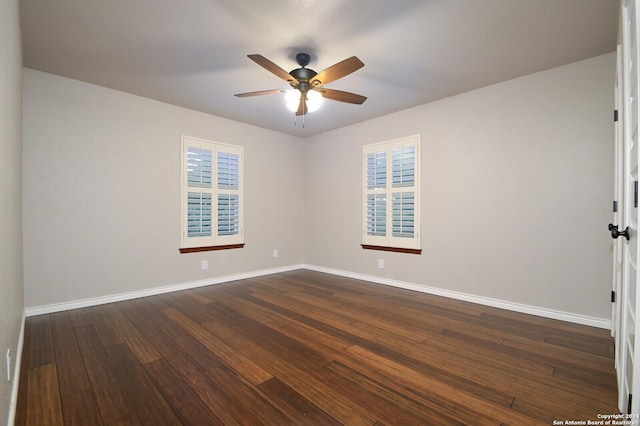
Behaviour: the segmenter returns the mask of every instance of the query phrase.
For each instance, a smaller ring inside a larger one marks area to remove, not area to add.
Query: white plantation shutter
[[[221,236],[238,235],[240,231],[239,222],[239,199],[238,195],[226,194],[218,194],[218,235]]]
[[[217,161],[218,189],[226,189],[235,190],[239,189],[240,179],[240,158],[238,154],[233,154],[219,149],[217,156]]]
[[[366,208],[367,214],[366,219],[367,225],[366,234],[372,236],[380,236],[382,237],[386,236],[386,194],[367,194],[367,203]]]
[[[242,161],[243,151],[240,147],[183,136],[182,141],[182,151],[183,187],[182,192],[183,228],[182,247],[187,248],[231,245],[242,243],[242,209],[243,203],[242,184]]]
[[[415,200],[413,192],[392,193],[392,237],[410,238],[414,238],[414,222]]]
[[[380,151],[376,152],[372,152],[366,155],[367,189],[372,190],[386,188],[387,153],[384,151]]]
[[[363,188],[364,196],[364,217],[363,244],[391,248],[420,249],[419,220],[419,157],[420,139],[418,135],[406,138],[364,146],[363,150],[364,170]]]
[[[387,186],[387,155],[386,151],[375,151],[366,154],[365,158],[366,164],[366,234],[372,236],[378,236],[382,237],[386,235],[386,207],[387,199],[385,193],[380,193],[377,191],[384,190]]]
[[[218,196],[218,215],[217,228],[218,236],[228,236],[239,235],[240,231],[240,199],[239,195],[240,181],[240,155],[219,150],[217,156]]]
[[[410,186],[413,186],[415,179],[415,155],[416,147],[411,145],[409,146],[404,146],[392,149],[392,183],[394,188]]]
[[[192,192],[188,192],[187,209],[188,209],[187,222],[187,235],[189,238],[196,237],[210,237],[212,234],[212,193]]]
[[[212,174],[213,167],[212,163],[213,159],[213,150],[194,146],[187,146],[187,172],[188,186],[196,188],[211,188],[213,175]]]
[[[186,149],[186,159],[187,185],[188,189],[187,198],[187,234],[189,238],[198,237],[210,237],[212,234],[212,196],[213,192],[212,179],[212,163],[213,151],[199,146],[188,146]]]

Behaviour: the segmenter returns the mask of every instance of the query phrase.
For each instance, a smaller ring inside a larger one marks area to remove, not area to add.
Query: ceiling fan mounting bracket
[[[296,60],[299,65],[303,68],[307,66],[305,65],[308,65],[310,61],[310,55],[306,53],[298,53],[296,56]]]

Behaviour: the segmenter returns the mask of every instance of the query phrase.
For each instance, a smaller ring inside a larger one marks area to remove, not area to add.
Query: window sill
[[[179,250],[181,254],[190,253],[210,251],[224,250],[233,249],[243,248],[245,244],[241,243],[242,244],[234,244],[226,245],[212,246],[198,247],[184,248],[180,248]]]
[[[379,246],[373,245],[361,244],[361,247],[364,249],[384,251],[403,253],[416,254],[420,255],[422,251],[421,249],[417,249],[403,248],[395,247]]]

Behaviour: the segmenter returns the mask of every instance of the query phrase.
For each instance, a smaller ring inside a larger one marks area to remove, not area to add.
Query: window
[[[420,137],[417,135],[396,140],[363,146],[363,191],[364,195],[362,248],[406,252],[420,254],[419,202],[420,160]]]
[[[182,141],[182,244],[181,253],[189,252],[243,247],[243,242],[243,148],[236,146],[219,143],[183,136]]]

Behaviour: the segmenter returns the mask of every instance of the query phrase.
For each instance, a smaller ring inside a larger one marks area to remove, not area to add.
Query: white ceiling
[[[150,0],[21,0],[21,12],[24,66],[84,81],[297,136],[306,137],[488,85],[614,51],[618,32],[618,0]],[[237,99],[235,93],[269,89],[287,89],[287,84],[245,57],[258,52],[288,71],[297,68],[295,53],[308,52],[312,58],[308,67],[318,72],[354,54],[365,63],[365,67],[325,87],[353,92],[369,97],[361,106],[326,100],[320,110],[306,115],[303,129],[301,116],[294,124],[294,114],[285,109],[283,94]]]

